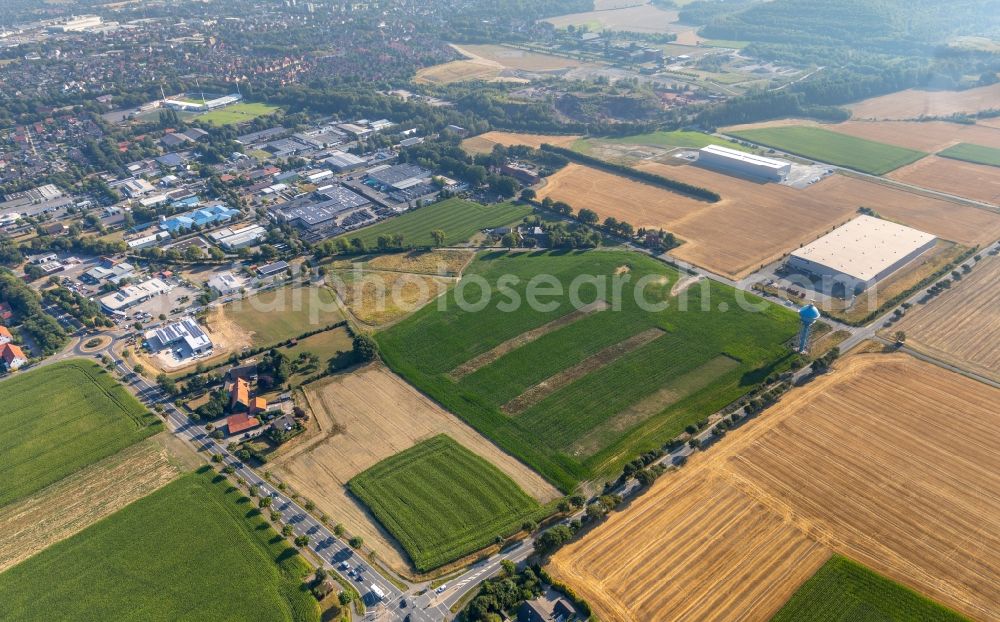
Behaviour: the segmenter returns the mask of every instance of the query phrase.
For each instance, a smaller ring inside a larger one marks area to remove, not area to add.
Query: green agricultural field
[[[485,205],[458,198],[451,198],[411,211],[356,232],[342,236],[346,239],[360,238],[366,246],[375,246],[379,236],[403,234],[404,245],[418,247],[430,246],[434,243],[429,232],[440,229],[445,232],[447,245],[459,244],[467,241],[480,230],[511,224],[532,213],[533,209],[530,205],[507,203],[496,205]]]
[[[334,292],[326,287],[287,286],[256,294],[245,299],[233,302],[224,307],[222,315],[226,321],[234,322],[241,329],[251,334],[254,346],[266,346],[276,344],[313,330],[317,330],[343,320],[343,316],[337,305]]]
[[[815,127],[801,126],[789,126],[742,130],[728,133],[734,137],[811,159],[875,175],[882,175],[926,157],[926,153],[855,137]]]
[[[938,153],[939,156],[978,164],[982,164],[996,167],[1000,167],[1000,149],[967,143],[961,143],[944,150]]]
[[[348,484],[351,492],[364,502],[405,549],[418,570],[427,571],[486,547],[498,536],[506,536],[518,531],[526,519],[536,519],[541,506],[518,487],[516,483],[490,463],[469,451],[447,436],[439,434],[375,465],[351,479]]]
[[[270,115],[280,111],[279,107],[261,103],[240,103],[208,112],[197,117],[198,120],[217,126],[234,125],[250,121],[259,117]]]
[[[573,145],[573,149],[585,153],[589,153],[588,144],[593,141],[615,144],[649,146],[672,148],[699,149],[709,145],[719,145],[747,152],[753,151],[752,149],[717,136],[700,132],[678,130],[674,131],[661,131],[619,138],[583,139]]]
[[[0,507],[27,496],[83,468],[162,430],[162,423],[150,413],[108,373],[93,362],[79,359],[54,364],[21,374],[0,383],[3,406],[0,413]]]
[[[963,622],[966,618],[846,558],[834,556],[805,583],[773,618],[770,622],[881,622],[890,620],[894,622]]]
[[[54,619],[102,622],[108,620],[254,620],[319,621],[318,603],[301,584],[311,568],[284,539],[277,535],[238,490],[206,468],[204,472],[186,475],[66,540],[60,542],[0,575],[0,609],[3,619],[46,622]]]
[[[446,308],[431,304],[377,336],[384,358],[394,370],[567,493],[584,479],[614,474],[626,462],[676,436],[684,427],[705,417],[757,386],[769,374],[788,366],[791,354],[787,344],[797,331],[795,314],[749,296],[762,309],[758,312],[741,309],[735,290],[707,280],[684,291],[685,310],[671,292],[679,273],[652,258],[636,253],[604,250],[587,252],[482,253],[467,269],[461,283],[443,298]],[[567,295],[540,298],[549,308],[522,304],[506,308],[513,297],[525,302],[528,281],[544,273],[567,293],[574,278],[587,274],[606,283],[601,296],[593,284],[579,289],[579,303],[605,300],[612,308],[580,314]],[[495,287],[502,276],[507,291],[498,290],[479,311],[463,311],[456,302],[459,296],[472,303],[480,301],[479,279]],[[537,328],[534,341],[510,341]],[[653,305],[668,304],[666,309],[644,308],[636,298]],[[616,274],[622,283],[620,296],[614,296]]]

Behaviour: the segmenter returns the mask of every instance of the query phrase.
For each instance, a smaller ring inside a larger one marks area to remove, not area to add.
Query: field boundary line
[[[509,415],[519,415],[552,394],[588,374],[599,370],[613,363],[639,348],[665,335],[666,331],[658,326],[631,336],[622,341],[611,345],[573,365],[558,372],[534,385],[502,406],[501,411]]]
[[[492,363],[503,356],[537,340],[549,333],[574,323],[593,313],[607,310],[611,307],[605,300],[598,300],[531,330],[526,331],[463,363],[447,374],[449,379],[457,381]]]

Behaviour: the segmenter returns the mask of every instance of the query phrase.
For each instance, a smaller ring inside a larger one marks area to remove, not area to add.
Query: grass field
[[[407,551],[417,569],[423,571],[435,568],[488,546],[498,536],[506,536],[518,531],[526,519],[534,518],[541,506],[499,469],[444,435],[438,435],[379,463],[351,479],[349,485],[351,492],[360,498]]]
[[[444,297],[445,308],[431,304],[378,336],[386,362],[412,383],[565,491],[595,474],[610,474],[638,453],[658,446],[689,425],[743,394],[781,364],[788,351],[784,344],[795,332],[795,318],[786,310],[766,304],[759,313],[740,310],[734,291],[707,280],[685,292],[686,311],[670,292],[679,274],[655,260],[635,253],[606,251],[569,253],[483,253],[468,267],[461,283]],[[527,283],[538,276],[560,285],[564,294],[542,299],[547,306],[526,304]],[[479,302],[481,280],[501,289],[478,311],[463,311],[457,301]],[[572,281],[581,275],[605,286],[583,285],[576,303],[566,294]],[[638,302],[668,304],[666,309],[650,310]],[[557,383],[557,391],[540,391],[540,385]],[[613,295],[616,276],[621,282],[620,296]],[[513,297],[523,303],[506,308]]]
[[[502,226],[513,223],[532,213],[533,208],[529,205],[510,203],[495,205],[485,205],[458,198],[450,198],[403,214],[358,231],[341,236],[350,239],[359,238],[368,246],[375,246],[378,236],[402,234],[405,246],[424,247],[434,244],[429,232],[440,229],[445,232],[447,245],[461,244],[467,241],[482,229]]]
[[[732,132],[735,137],[797,155],[875,175],[881,175],[921,159],[926,153],[841,134],[814,127],[802,126],[787,126],[745,130]]]
[[[978,164],[982,164],[996,167],[1000,167],[1000,149],[984,146],[966,143],[959,144],[939,152],[939,156]]]
[[[1000,390],[903,354],[850,355],[838,362],[834,371],[788,393],[763,416],[732,432],[710,451],[693,456],[682,470],[659,478],[649,491],[582,538],[563,547],[552,559],[549,571],[587,600],[602,620],[769,620],[833,554],[840,554],[947,607],[982,622],[1000,621],[1000,439],[994,432],[1000,420],[996,405]],[[890,614],[866,619],[872,608],[856,607],[849,618],[797,616],[795,620],[898,620]]]
[[[31,494],[162,429],[162,424],[104,370],[94,363],[84,360],[75,360],[50,365],[4,381],[0,386],[4,405],[0,412],[0,480],[0,507]]]
[[[259,117],[273,114],[279,111],[279,107],[261,103],[240,103],[206,113],[197,117],[198,120],[217,126],[233,125],[251,121]]]
[[[889,620],[896,622],[963,622],[965,618],[876,573],[844,557],[834,556],[798,590],[779,612],[772,618],[772,622],[796,622],[804,620],[820,622],[879,622]]]
[[[334,292],[326,287],[288,286],[256,294],[244,299],[224,305],[223,312],[209,320],[209,328],[213,330],[222,329],[219,323],[226,322],[231,324],[248,335],[251,345],[264,346],[275,344],[297,336],[341,321],[344,317],[337,306]]]
[[[5,618],[24,622],[69,619],[81,621],[131,620],[260,620],[319,621],[318,603],[300,586],[310,568],[286,541],[274,532],[240,492],[210,471],[183,477],[70,538],[56,544],[0,575],[0,596]]]

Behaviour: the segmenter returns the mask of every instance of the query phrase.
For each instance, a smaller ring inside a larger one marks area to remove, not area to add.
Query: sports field
[[[375,246],[379,236],[402,234],[404,246],[425,247],[434,245],[430,233],[435,230],[445,231],[445,245],[457,245],[466,242],[482,229],[512,224],[531,214],[533,209],[529,204],[505,203],[497,205],[485,205],[459,198],[451,198],[413,210],[341,237],[348,239],[360,238],[366,246]]]
[[[216,331],[236,333],[234,341],[255,346],[269,346],[296,337],[306,332],[319,329],[343,320],[343,315],[336,303],[335,294],[329,288],[291,285],[259,293],[225,305],[221,311],[208,319],[208,326],[214,335]]]
[[[474,552],[491,544],[497,536],[506,536],[519,531],[524,521],[538,518],[539,504],[518,487],[516,483],[493,465],[463,447],[446,435],[438,435],[379,463],[351,479],[349,485],[351,492],[362,500],[408,552],[416,568],[421,571],[430,570]]]
[[[209,112],[199,116],[195,119],[217,126],[234,125],[251,121],[256,118],[273,114],[279,111],[279,107],[261,103],[240,103]]]
[[[803,126],[787,126],[733,131],[731,135],[748,141],[811,159],[875,175],[881,175],[916,161],[928,154],[922,152],[837,133],[815,127]]]
[[[310,568],[285,539],[279,538],[242,493],[206,468],[206,473],[188,474],[68,539],[58,543],[0,575],[0,601],[5,619],[46,622],[56,619],[87,621],[126,620],[256,620],[319,621],[318,604],[301,585]]]
[[[822,620],[828,622],[877,622],[889,620],[897,622],[963,622],[965,618],[910,590],[844,557],[834,556],[801,587],[773,618],[771,622],[797,622],[805,620]]]
[[[50,365],[7,380],[0,384],[3,406],[0,410],[0,494],[0,507],[38,491],[68,475],[162,430],[162,424],[101,367],[89,361],[79,359]]]
[[[1000,390],[902,354],[850,355],[838,363],[834,372],[792,391],[762,417],[731,433],[709,452],[697,455],[679,472],[659,478],[650,491],[578,541],[568,544],[554,556],[549,571],[588,601],[602,620],[768,620],[836,552],[949,608],[984,622],[1000,621],[1000,437],[993,432],[1000,423]]]
[[[490,253],[480,255],[467,269],[461,282],[442,299],[445,305],[429,305],[378,336],[384,358],[398,373],[566,492],[593,475],[611,473],[643,451],[659,446],[691,423],[710,414],[752,388],[789,355],[785,343],[796,331],[795,317],[783,308],[764,304],[761,312],[742,311],[732,290],[707,280],[685,291],[682,301],[670,294],[679,274],[645,255],[615,251],[574,252]],[[529,289],[535,293],[540,279],[562,289],[562,295],[548,295],[530,304],[526,296]],[[489,301],[480,295],[484,279]],[[570,287],[579,276],[577,292]]]
[[[961,143],[938,153],[939,156],[968,162],[996,167],[1000,167],[1000,149],[985,146],[966,143]]]

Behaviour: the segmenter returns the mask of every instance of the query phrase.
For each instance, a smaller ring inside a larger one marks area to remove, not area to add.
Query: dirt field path
[[[588,535],[561,550],[552,561],[552,571],[588,599],[604,620],[767,620],[832,551],[839,552],[943,604],[979,620],[1000,621],[1000,481],[999,390],[904,355],[854,355],[842,361],[835,372],[791,393],[763,416],[731,434],[709,453],[697,454],[681,472],[661,478],[650,491]]]
[[[542,502],[557,498],[560,493],[536,473],[498,448],[454,416],[442,409],[389,370],[379,365],[374,365],[307,386],[304,390],[314,415],[323,429],[330,432],[314,439],[274,461],[271,470],[299,493],[311,500],[334,521],[343,523],[350,533],[360,535],[377,551],[380,558],[399,572],[410,572],[404,553],[358,502],[346,492],[345,484],[350,478],[380,461],[434,435],[444,433],[495,465],[512,478],[530,495]]]

